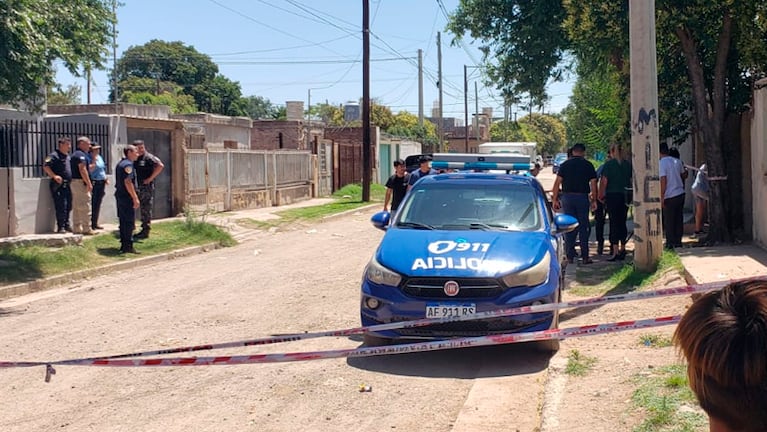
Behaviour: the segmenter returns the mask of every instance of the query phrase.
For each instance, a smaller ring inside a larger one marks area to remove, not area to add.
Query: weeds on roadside
[[[590,296],[606,294],[624,294],[651,284],[667,272],[683,273],[683,267],[678,255],[674,251],[664,250],[654,272],[643,272],[636,269],[632,262],[617,268],[591,266],[587,268],[579,266],[576,270],[576,281],[580,284],[570,289],[573,294],[581,296]],[[605,279],[605,273],[610,274]],[[608,273],[612,269],[612,274]]]
[[[577,350],[572,350],[569,354],[565,373],[572,376],[585,376],[592,368],[596,362],[597,358],[584,355]]]
[[[279,211],[275,213],[280,218],[262,221],[251,219],[241,219],[238,223],[248,227],[265,230],[285,224],[303,221],[311,221],[320,219],[327,216],[339,213],[368,205],[372,202],[383,200],[385,193],[385,186],[377,184],[371,184],[371,202],[362,202],[362,187],[357,184],[351,184],[345,186],[334,193],[333,196],[337,201],[322,205],[306,207],[302,207]]]
[[[652,376],[637,376],[632,380],[639,386],[632,395],[632,401],[634,408],[646,412],[646,417],[640,425],[634,428],[632,432],[659,432],[663,431],[690,432],[702,432],[707,430],[706,416],[698,406],[694,395],[688,385],[685,365],[672,365],[656,369]]]
[[[640,336],[640,340],[639,343],[644,346],[658,348],[668,347],[672,345],[672,339],[667,336],[655,334],[646,334]]]

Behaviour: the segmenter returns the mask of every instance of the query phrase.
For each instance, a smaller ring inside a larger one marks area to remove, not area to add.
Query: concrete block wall
[[[306,143],[304,137],[303,121],[254,120],[251,132],[250,150],[275,150],[279,149],[300,150],[306,150]]]

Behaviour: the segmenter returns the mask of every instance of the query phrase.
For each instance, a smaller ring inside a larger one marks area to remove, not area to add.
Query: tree
[[[277,107],[273,106],[269,99],[259,96],[249,96],[245,98],[245,110],[248,117],[255,120],[272,118]]]
[[[579,67],[579,78],[574,87],[570,102],[565,111],[565,122],[568,140],[573,143],[579,142],[584,143],[592,154],[597,151],[607,152],[610,143],[625,141],[628,137],[628,112],[626,103],[620,93],[618,81],[619,77],[609,64],[605,64],[603,69],[588,70],[584,67]]]
[[[0,89],[0,101],[17,106],[22,102],[29,103],[37,110],[41,107],[43,101],[39,98],[41,89],[54,85],[54,61],[61,60],[66,68],[75,76],[81,76],[86,64],[95,69],[103,68],[111,41],[113,24],[115,19],[111,8],[112,2],[104,0],[37,0],[9,1],[0,2]]]
[[[723,155],[737,153],[737,149],[725,149],[722,131],[727,115],[741,112],[753,83],[767,73],[767,51],[763,48],[767,35],[767,3],[760,0],[744,0],[735,2],[728,0],[658,0],[656,4],[658,53],[660,120],[661,132],[687,134],[691,129],[698,131],[704,147],[710,176],[717,178],[739,178],[735,161],[727,163]],[[511,56],[516,67],[494,70],[499,73],[489,77],[501,86],[506,82],[516,83],[516,90],[535,94],[541,87],[524,79],[533,71],[543,76],[556,78],[566,66],[546,60],[546,53],[570,53],[573,58],[559,57],[595,69],[609,63],[619,74],[620,93],[628,106],[628,1],[594,0],[529,2],[501,0],[462,0],[457,13],[452,17],[450,27],[458,36],[467,31],[484,41],[487,53],[493,48],[499,64],[504,64],[506,56]],[[738,207],[730,202],[737,192],[736,182],[714,181],[711,185],[711,232],[708,238],[713,241],[730,241],[732,229],[743,224],[742,218],[737,217]],[[544,6],[551,8],[545,18],[549,23],[540,26],[508,25],[525,19],[523,11],[533,8],[540,12]],[[533,50],[543,42],[549,46],[537,55]],[[503,49],[514,45],[519,53]],[[551,26],[563,29],[564,37]],[[686,117],[690,118],[693,127],[689,129]]]
[[[379,104],[374,101],[371,101],[370,116],[370,120],[372,125],[380,127],[383,130],[388,130],[394,123],[394,116],[392,112],[388,107]]]
[[[153,93],[159,96],[167,82],[180,88],[182,93],[193,98],[197,109],[212,113],[234,116],[242,116],[247,115],[248,102],[242,98],[240,84],[229,79],[218,73],[218,66],[205,54],[199,52],[194,48],[179,41],[171,42],[153,40],[143,45],[129,47],[118,61],[114,72],[117,76],[119,93],[124,93],[132,91]],[[150,82],[154,82],[156,90],[151,89]],[[110,99],[114,100],[114,95],[110,95]],[[122,96],[120,100],[127,100]]]
[[[384,131],[392,135],[409,138],[420,142],[426,146],[432,146],[438,143],[436,127],[433,123],[426,121],[423,126],[419,125],[417,116],[407,111],[401,111],[393,116],[393,121],[390,127]]]
[[[313,118],[318,118],[328,126],[342,126],[344,123],[344,113],[342,107],[331,104],[323,103],[314,105],[310,109],[310,116]]]
[[[528,94],[527,100],[534,106],[542,106],[547,99],[546,86],[549,80],[560,81],[567,69],[562,67],[562,61],[568,46],[567,36],[561,24],[566,15],[561,0],[461,0],[457,9],[451,16],[447,28],[459,39],[468,34],[479,41],[489,80],[495,84],[508,102],[519,103],[522,94]]]
[[[527,129],[527,125],[518,122],[502,120],[492,123],[490,127],[490,136],[492,142],[527,142],[532,141],[533,138],[531,133]]]
[[[537,152],[540,154],[553,154],[562,151],[565,147],[567,143],[567,137],[565,125],[560,120],[553,116],[544,114],[533,113],[520,119],[519,122],[524,127],[531,138],[529,141],[537,142]]]
[[[81,103],[81,96],[82,90],[80,86],[72,84],[65,89],[59,84],[54,85],[56,86],[48,86],[47,91],[47,105],[73,105]]]

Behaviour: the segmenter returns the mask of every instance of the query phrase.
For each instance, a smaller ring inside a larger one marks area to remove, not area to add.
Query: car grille
[[[502,293],[504,289],[496,279],[488,278],[410,278],[405,281],[402,289],[405,294],[414,297],[426,299],[445,299],[468,298],[489,298],[496,297]],[[460,290],[456,296],[447,296],[444,291],[444,284],[450,280],[457,282],[460,286]]]
[[[451,322],[422,327],[406,328],[398,329],[395,331],[405,337],[476,337],[497,334],[501,334],[520,331],[545,321],[551,317],[534,320],[536,321],[523,321],[508,319],[493,319]]]

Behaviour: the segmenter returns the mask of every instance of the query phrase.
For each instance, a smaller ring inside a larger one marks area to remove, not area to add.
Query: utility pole
[[[310,121],[311,97],[311,89],[312,88],[308,89],[307,108],[306,122],[308,127],[310,125]]]
[[[370,202],[371,170],[371,139],[370,116],[370,51],[369,36],[370,32],[369,25],[369,0],[363,0],[363,91],[362,124],[363,129],[362,152],[363,159],[362,202]]]
[[[465,135],[464,139],[465,145],[465,152],[468,153],[469,151],[469,135],[468,112],[468,69],[467,65],[464,65],[464,103],[465,131]]]
[[[116,51],[117,47],[116,38],[117,33],[116,24],[117,18],[116,14],[117,0],[113,0],[112,4],[113,18],[114,19],[113,26],[113,68],[113,88],[115,111],[117,113],[119,113],[119,96],[118,92],[117,69],[116,71],[117,63],[117,58]]]
[[[91,72],[91,67],[89,63],[86,67],[87,87],[86,93],[87,95],[87,104],[90,105],[91,103],[91,79],[92,81]]]
[[[477,81],[474,82],[475,92],[475,107],[476,131],[477,145],[479,145],[480,136],[479,127],[479,105],[478,90]]]
[[[418,51],[418,116],[419,126],[423,126],[424,122],[423,96],[423,58],[422,60],[423,52],[421,48]]]
[[[634,263],[638,270],[647,272],[655,270],[662,251],[660,187],[659,168],[659,146],[657,72],[655,10],[655,0],[629,1],[630,51],[631,133],[633,172],[634,235],[635,249]]]
[[[438,150],[441,151],[443,150],[443,122],[443,94],[442,71],[442,62],[441,39],[441,34],[439,31],[437,34],[438,62],[438,79],[439,103],[438,111],[439,109],[438,123],[437,130],[439,135],[439,139]]]

